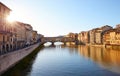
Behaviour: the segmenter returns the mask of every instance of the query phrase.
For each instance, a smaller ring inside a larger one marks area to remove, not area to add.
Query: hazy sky
[[[32,25],[34,29],[38,31],[38,33],[44,34],[46,36],[55,36],[62,35],[66,34],[70,32],[79,33],[80,31],[84,31],[89,30],[93,28],[102,26],[107,24],[112,26],[115,27],[115,25],[120,23],[120,0],[0,0],[3,3],[13,10],[11,14],[16,20],[31,24]]]

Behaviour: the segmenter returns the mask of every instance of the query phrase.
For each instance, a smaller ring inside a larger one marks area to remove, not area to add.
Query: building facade
[[[110,26],[106,25],[104,26],[103,26],[99,28],[97,28],[90,30],[90,34],[89,32],[90,36],[90,44],[97,44],[100,45],[98,44],[102,45],[103,43],[103,34],[107,31],[111,29],[114,29]]]
[[[16,22],[13,23],[13,27],[15,31],[16,45],[15,43],[16,47],[14,49],[16,48],[17,49],[23,48],[25,46],[26,42],[26,32],[25,23],[16,21]]]
[[[26,32],[26,45],[31,45],[32,44],[33,36],[32,38],[33,33],[32,35],[33,32],[33,29],[31,25],[29,24],[25,24]]]
[[[78,40],[78,34],[76,33],[70,33],[65,37],[70,37],[71,38],[75,41],[76,40]]]
[[[33,31],[33,29],[31,25],[26,23],[20,22],[19,21],[9,22],[8,19],[7,19],[10,14],[11,10],[11,9],[7,7],[7,6],[0,2],[0,54],[3,54],[8,52],[11,51],[26,47],[26,45],[31,45],[33,43],[37,43],[35,42],[40,41],[41,36],[42,38],[41,34],[37,34],[37,31]]]
[[[11,46],[12,40],[12,27],[8,21],[7,20],[8,15],[9,16],[11,9],[7,7],[7,6],[0,2],[0,52],[3,53],[11,50],[12,48],[12,44]]]
[[[95,44],[95,29],[93,29],[89,31],[90,39],[90,44]]]
[[[103,26],[100,28],[95,29],[95,44],[103,44],[103,36],[104,32],[114,28],[110,27],[112,26],[104,25],[106,26]]]
[[[90,39],[89,36],[89,32],[87,31],[83,31],[79,33],[78,36],[78,41],[84,44],[88,44]]]
[[[32,39],[33,41],[32,42],[33,44],[37,42],[37,38],[38,34],[37,31],[33,30],[32,33]]]
[[[37,42],[41,42],[43,37],[45,37],[41,34],[37,34]]]
[[[116,29],[112,29],[104,33],[106,34],[103,35],[104,45],[120,45],[120,28],[114,28]]]

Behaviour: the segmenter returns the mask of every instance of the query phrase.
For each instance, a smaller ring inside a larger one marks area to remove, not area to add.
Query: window
[[[3,10],[3,13],[6,13],[5,7]]]
[[[5,36],[3,34],[3,42],[5,42]]]
[[[13,41],[11,37],[11,43]]]
[[[9,41],[9,36],[7,36],[7,41]]]
[[[0,7],[0,13],[1,11],[1,5]]]

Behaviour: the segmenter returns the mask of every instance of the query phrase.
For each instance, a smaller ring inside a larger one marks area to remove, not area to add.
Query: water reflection
[[[55,42],[54,45],[59,45],[57,46],[62,45],[65,43],[59,42]]]
[[[48,42],[43,45],[47,47],[48,47],[53,43],[50,42]]]
[[[44,47],[41,51],[40,49],[34,53],[21,61],[15,66],[3,75],[4,76],[120,76],[120,75],[116,73],[120,73],[120,60],[119,58],[120,54],[120,50],[118,50],[118,47],[114,47],[106,49],[102,47],[83,46],[71,45],[64,45],[58,44],[56,45],[44,46]]]
[[[78,46],[78,48],[80,55],[81,55],[92,60],[98,64],[101,65],[99,66],[105,69],[107,69],[114,72],[120,73],[120,50],[119,49],[115,49],[118,47],[107,48],[107,49],[103,47],[99,47],[87,46]]]
[[[55,42],[53,46],[52,44],[48,42],[44,44],[45,49],[46,48],[50,48],[48,49],[53,48],[61,48],[62,44],[63,46],[65,45],[61,42]]]
[[[43,45],[46,47],[56,46],[63,45],[65,45],[61,42],[54,42],[54,44],[53,46],[51,42],[47,42]]]

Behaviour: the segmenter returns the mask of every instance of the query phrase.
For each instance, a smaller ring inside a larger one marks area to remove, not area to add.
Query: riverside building
[[[78,36],[78,40],[80,44],[80,42],[84,44],[89,44],[89,38],[90,40],[89,33],[88,31],[83,31],[79,33]]]
[[[40,41],[40,37],[41,38],[39,34],[38,35],[37,31],[34,31],[32,26],[29,24],[17,21],[11,22],[7,21],[9,20],[7,19],[10,14],[11,10],[11,9],[7,7],[7,6],[0,2],[0,54],[7,53],[7,52],[15,50],[26,47],[27,44],[27,46],[37,42],[38,41]]]
[[[11,24],[8,22],[7,17],[9,16],[11,9],[7,7],[7,6],[0,2],[0,52],[3,53],[11,50],[12,48],[13,39],[12,38],[13,35],[12,34],[13,30]]]
[[[117,24],[116,28],[110,30],[105,32],[105,34],[103,36],[104,45],[120,45],[120,26],[119,28]]]

